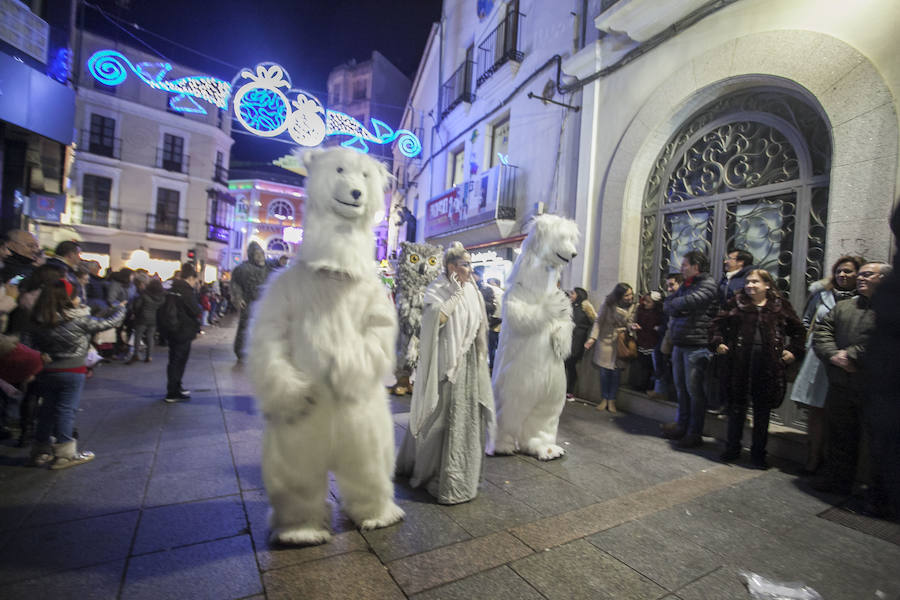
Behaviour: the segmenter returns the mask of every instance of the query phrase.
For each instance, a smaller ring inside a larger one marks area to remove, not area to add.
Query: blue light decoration
[[[117,86],[126,80],[129,69],[151,88],[175,94],[169,101],[169,105],[174,111],[207,114],[206,110],[197,102],[195,97],[208,102],[223,110],[227,109],[232,89],[231,85],[225,81],[208,76],[192,76],[171,80],[164,79],[172,69],[171,63],[163,62],[140,62],[134,65],[122,54],[114,50],[101,50],[93,54],[87,61],[87,67],[93,77],[103,84],[109,86]]]
[[[421,142],[411,131],[404,129],[394,130],[382,121],[372,118],[370,121],[374,134],[357,120],[342,112],[326,109],[314,95],[302,90],[292,89],[289,77],[281,66],[273,63],[262,63],[253,71],[244,68],[232,83],[236,90],[233,101],[233,108],[236,118],[248,131],[263,137],[275,137],[287,131],[294,141],[303,146],[317,146],[328,136],[350,136],[340,144],[366,154],[369,150],[368,143],[383,145],[395,142],[403,155],[412,158],[421,152]]]

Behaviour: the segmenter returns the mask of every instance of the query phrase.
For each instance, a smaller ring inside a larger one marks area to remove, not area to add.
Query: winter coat
[[[156,326],[157,320],[157,314],[165,299],[165,294],[153,295],[143,291],[134,302],[131,309],[134,315],[134,322],[135,326]]]
[[[708,342],[708,333],[709,327],[718,310],[718,290],[715,282],[709,273],[700,273],[691,280],[686,281],[676,292],[666,298],[664,302],[664,313],[671,318],[668,325],[673,346],[706,346]]]
[[[168,294],[176,297],[178,312],[178,326],[177,330],[168,334],[169,338],[182,342],[194,339],[200,331],[202,311],[195,291],[184,279],[174,279]]]
[[[0,277],[4,283],[17,276],[22,276],[26,279],[30,276],[35,269],[34,260],[11,251],[10,255],[3,259],[2,275]]]
[[[746,398],[750,388],[751,355],[757,326],[759,327],[762,343],[762,376],[753,383],[762,387],[758,397],[767,399],[772,407],[779,406],[786,392],[785,364],[781,357],[784,350],[791,352],[797,361],[802,360],[805,342],[805,329],[790,303],[768,290],[766,304],[760,308],[756,307],[748,295],[740,290],[715,317],[708,332],[709,347],[714,353],[720,344],[728,345],[729,351],[724,357],[723,373],[727,380],[730,393],[734,399]]]
[[[572,318],[575,324],[573,332],[572,349],[571,355],[579,359],[584,354],[584,347],[593,324],[597,317],[597,313],[588,300],[584,300],[579,304],[572,304],[573,312]]]
[[[823,408],[828,385],[824,364],[815,354],[813,350],[813,338],[815,330],[824,318],[837,302],[852,298],[855,292],[842,292],[834,290],[828,280],[821,280],[811,284],[808,291],[809,295],[802,319],[802,323],[807,330],[806,355],[791,390],[791,400],[817,408]]]
[[[51,257],[46,262],[46,264],[55,266],[63,271],[65,279],[71,283],[74,289],[76,294],[80,299],[83,305],[87,305],[87,297],[84,289],[77,277],[75,270],[69,265],[58,257]]]
[[[106,290],[106,299],[109,305],[115,305],[129,300],[129,286],[123,284],[114,280],[110,280]]]
[[[232,303],[240,308],[242,302],[248,306],[260,296],[260,289],[272,270],[266,265],[261,266],[248,259],[236,267],[232,273],[231,288],[231,295]],[[255,242],[251,242],[248,248],[248,258],[257,252],[262,253],[262,248]]]
[[[738,292],[743,290],[747,276],[750,272],[758,267],[754,265],[750,265],[742,268],[734,275],[729,279],[726,274],[723,274],[718,285],[718,299],[721,307]]]
[[[46,365],[45,369],[66,369],[85,366],[85,358],[89,350],[91,337],[96,333],[119,326],[123,322],[126,311],[124,306],[119,307],[107,318],[90,317],[90,309],[85,305],[65,311],[63,320],[53,327],[38,323],[27,335],[23,342],[38,351],[50,355],[52,362]]]
[[[660,331],[662,330],[665,319],[661,306],[657,305],[650,309],[647,309],[642,306],[638,306],[635,315],[635,321],[641,328],[635,332],[636,341],[639,349],[654,349],[657,345],[661,337]]]
[[[589,337],[595,340],[592,362],[599,367],[609,369],[623,368],[628,364],[624,361],[617,358],[617,339],[619,332],[624,331],[633,320],[633,310],[617,306],[611,307],[604,303],[594,323]]]
[[[838,303],[825,317],[815,331],[813,347],[816,354],[825,363],[829,384],[861,390],[865,381],[860,372],[850,373],[830,363],[830,359],[840,350],[845,349],[851,361],[859,369],[864,364],[867,345],[875,327],[875,313],[872,308],[870,298],[860,295],[849,300]]]

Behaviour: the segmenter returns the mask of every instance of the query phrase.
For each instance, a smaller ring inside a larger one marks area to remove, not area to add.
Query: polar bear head
[[[345,148],[334,148],[326,150],[313,150],[305,154],[304,162],[308,172],[303,225],[304,237],[298,253],[298,260],[313,268],[341,272],[353,278],[372,276],[375,272],[375,238],[371,229],[384,210],[386,189],[390,176],[385,166],[367,155]]]
[[[529,256],[546,267],[561,269],[577,256],[577,245],[579,234],[576,222],[559,216],[546,214],[535,217],[530,225],[530,230],[522,246],[522,256]]]
[[[346,221],[357,223],[367,228],[372,225],[377,214],[384,210],[385,195],[390,175],[383,164],[368,156],[356,151],[344,148],[334,148],[322,151],[310,151],[303,157],[308,173],[306,184],[307,194],[307,216],[311,213],[321,218],[327,218],[331,215]]]

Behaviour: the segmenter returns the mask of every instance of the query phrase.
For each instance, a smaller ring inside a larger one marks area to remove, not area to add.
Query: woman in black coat
[[[596,312],[589,301],[587,291],[577,286],[569,294],[573,312],[572,316],[575,323],[573,334],[571,354],[565,361],[567,381],[567,398],[572,398],[576,392],[577,378],[577,365],[583,356],[585,351],[584,346],[596,316]]]
[[[740,455],[742,434],[748,402],[752,397],[753,405],[753,430],[750,462],[756,467],[766,469],[766,446],[770,411],[781,404],[786,390],[785,367],[801,357],[804,351],[805,329],[790,303],[780,297],[770,274],[761,268],[748,273],[744,289],[736,294],[717,315],[709,330],[710,348],[718,354],[727,357],[724,372],[731,394],[732,401],[729,407],[726,449],[720,458],[727,462],[736,460]]]

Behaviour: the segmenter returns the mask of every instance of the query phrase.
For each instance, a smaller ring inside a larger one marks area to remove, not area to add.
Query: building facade
[[[526,219],[542,210],[575,218],[583,234],[583,251],[563,275],[563,287],[584,286],[597,302],[619,281],[630,282],[637,291],[656,290],[689,249],[701,249],[710,256],[713,276],[721,277],[723,256],[733,247],[746,248],[775,278],[780,290],[802,309],[809,284],[828,275],[834,259],[847,253],[887,261],[893,242],[887,221],[898,196],[898,100],[900,96],[900,40],[896,35],[900,5],[889,0],[866,0],[860,3],[760,0],[668,0],[604,0],[597,2],[495,2],[481,21],[472,3],[445,0],[443,18],[420,65],[404,123],[425,123],[423,161],[402,166],[395,203],[414,213],[418,238],[436,241],[459,239],[472,248],[522,235]],[[498,147],[517,168],[510,213],[500,199],[494,218],[479,224],[454,217],[478,189]],[[776,420],[788,425],[803,424],[786,402]],[[562,58],[558,77],[555,64],[540,68],[558,54]],[[508,17],[521,12],[517,27]]]
[[[359,63],[352,61],[337,67],[330,72],[327,80],[328,94],[328,108],[345,113],[373,132],[378,131],[370,119],[379,120],[393,129],[398,129],[410,91],[410,79],[405,75],[385,57],[377,51],[373,51],[371,58]],[[387,193],[385,200],[385,218],[376,228],[376,259],[383,260],[388,254],[388,214],[392,197]],[[390,145],[368,144],[368,153],[392,168],[394,153]],[[347,139],[342,137],[328,137],[324,143],[328,146],[338,145]]]
[[[247,246],[255,241],[263,248],[268,259],[277,259],[282,256],[293,257],[302,239],[303,211],[306,194],[300,176],[274,175],[267,173],[234,172],[242,178],[229,181],[229,190],[236,200],[236,212],[234,228],[229,251],[229,270],[247,258]]]
[[[541,2],[537,0],[485,3],[479,5],[461,0],[445,0],[441,22],[434,26],[417,73],[402,127],[423,130],[421,157],[411,160],[395,153],[397,188],[394,199],[394,224],[403,223],[391,236],[393,246],[400,239],[411,239],[410,219],[397,218],[404,207],[415,216],[415,238],[445,245],[458,239],[474,252],[473,261],[489,268],[491,276],[503,279],[524,236],[526,223],[535,214],[562,211],[560,198],[570,194],[569,169],[563,160],[573,137],[560,134],[578,125],[576,110],[555,104],[560,62],[577,49],[578,14],[571,13],[581,2]]]
[[[0,168],[0,231],[27,226],[23,217],[32,213],[40,215],[57,215],[65,210],[65,189],[71,157],[75,108],[75,93],[70,81],[71,56],[70,39],[74,2],[61,0],[53,3],[8,1],[0,3]]]
[[[132,64],[144,64],[147,70],[162,64],[172,68],[161,76],[172,80],[197,74],[187,66],[170,64],[155,56],[83,31],[80,45],[82,57],[75,115],[76,150],[66,211],[59,223],[42,227],[41,237],[73,237],[81,240],[84,257],[98,260],[104,266],[115,270],[124,266],[147,269],[168,278],[192,252],[206,279],[212,279],[226,264],[235,208],[235,200],[228,192],[231,114],[207,102],[198,103],[203,112],[189,104],[189,111],[179,110],[177,95],[152,87],[130,73],[116,86],[107,85],[96,78],[87,64],[98,51],[112,50],[126,57]]]

